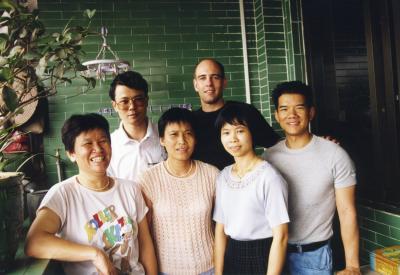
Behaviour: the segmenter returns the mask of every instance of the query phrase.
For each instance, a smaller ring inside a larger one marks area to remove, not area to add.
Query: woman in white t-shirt
[[[165,148],[168,156],[166,160],[146,170],[138,180],[147,204],[150,210],[148,216],[155,247],[160,274],[181,274],[208,275],[213,274],[213,248],[212,211],[215,194],[215,181],[219,170],[213,166],[191,158],[196,141],[195,134],[195,118],[191,111],[181,108],[171,108],[161,115],[158,124],[161,145]]]
[[[216,121],[216,126],[221,135],[221,141],[226,151],[234,157],[235,163],[223,169],[217,179],[216,194],[216,203],[213,217],[216,222],[215,235],[215,250],[214,254],[215,274],[280,274],[284,264],[288,235],[287,186],[285,181],[279,173],[268,163],[257,156],[253,147],[253,139],[252,134],[258,129],[254,129],[247,108],[236,103],[225,107],[220,113]]]
[[[107,120],[99,114],[72,115],[64,124],[62,131],[62,139],[68,156],[72,162],[76,162],[79,174],[54,185],[45,196],[37,212],[37,216],[30,229],[27,236],[25,251],[27,255],[38,258],[62,260],[65,274],[157,274],[157,265],[152,241],[145,216],[148,210],[138,187],[132,182],[108,177],[106,172],[111,156],[111,149],[109,127]]]

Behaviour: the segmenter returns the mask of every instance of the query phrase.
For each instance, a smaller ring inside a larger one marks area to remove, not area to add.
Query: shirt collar
[[[136,142],[140,143],[152,137],[158,137],[157,129],[156,129],[153,124],[149,119],[148,123],[146,133],[142,140],[140,141],[135,140],[129,137],[125,130],[124,130],[122,122],[120,122],[120,125],[118,129],[118,135],[121,140],[123,144],[126,144],[133,141]]]

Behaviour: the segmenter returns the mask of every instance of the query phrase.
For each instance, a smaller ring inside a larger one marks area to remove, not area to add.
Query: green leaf
[[[24,49],[20,46],[18,45],[14,47],[13,47],[10,52],[9,55],[9,57],[12,57],[18,54],[21,54],[23,50]]]
[[[12,1],[8,0],[1,0],[0,3],[0,9],[4,9],[8,10],[13,9],[17,9],[17,5]]]
[[[0,67],[1,67],[5,66],[8,62],[8,59],[2,56],[0,56]]]
[[[4,86],[2,92],[2,97],[8,110],[10,110],[12,113],[18,106],[18,98],[17,94],[14,90],[7,86]]]
[[[96,9],[90,10],[91,9],[86,9],[84,12],[84,17],[85,15],[88,19],[92,19],[94,16],[96,12]]]
[[[33,60],[41,57],[40,56],[38,53],[37,53],[33,51],[30,51],[26,53],[23,57],[23,59],[28,60]]]
[[[5,67],[1,68],[0,69],[0,81],[3,82],[7,82],[11,77],[11,70],[9,68]]]
[[[75,69],[78,71],[84,71],[88,68],[87,67],[79,63],[80,64],[76,64],[75,67]]]
[[[93,77],[89,77],[81,76],[87,81],[89,88],[95,88],[96,84],[96,79]]]

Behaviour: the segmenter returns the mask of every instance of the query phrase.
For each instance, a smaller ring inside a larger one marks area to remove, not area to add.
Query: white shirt
[[[57,235],[61,238],[75,243],[93,246],[104,251],[117,269],[123,274],[145,275],[144,269],[139,260],[138,224],[144,219],[148,210],[137,185],[125,180],[116,180],[112,188],[103,192],[97,192],[86,188],[79,184],[74,176],[54,185],[48,192],[41,203],[39,209],[46,207],[52,210],[60,219],[61,225]],[[95,267],[91,261],[82,261],[80,262],[63,262],[65,274],[98,274]]]
[[[155,125],[149,121],[146,134],[142,140],[138,141],[130,138],[125,131],[121,122],[119,129],[118,127],[111,135],[112,157],[107,171],[110,176],[123,179],[131,180],[135,180],[140,173],[157,163],[163,161],[164,155],[162,146],[160,145],[158,131]]]
[[[272,228],[285,223],[289,222],[287,206],[287,200],[288,194],[287,185],[285,181],[275,168],[265,161],[263,161],[250,172],[241,179],[232,175],[232,169],[233,165],[228,166],[222,170],[216,181],[216,200],[213,218],[218,223],[224,224],[224,228],[225,234],[236,240],[244,241],[261,239],[272,237]]]

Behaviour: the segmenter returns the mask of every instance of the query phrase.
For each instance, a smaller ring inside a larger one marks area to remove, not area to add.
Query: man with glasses
[[[163,151],[159,141],[159,137],[157,127],[151,122],[147,116],[148,96],[148,84],[139,72],[129,71],[116,76],[110,86],[109,95],[112,101],[112,106],[117,113],[121,121],[119,128],[111,134],[112,158],[107,172],[112,176],[123,179],[134,180],[142,171],[155,164],[163,160]]]
[[[225,74],[224,66],[216,60],[211,58],[204,58],[195,67],[193,78],[193,82],[194,88],[199,95],[201,106],[199,110],[194,111],[197,121],[197,142],[194,154],[194,158],[213,165],[221,169],[233,163],[234,161],[232,156],[224,150],[220,140],[220,133],[217,132],[214,125],[218,115],[224,106],[228,104],[242,104],[248,108],[252,117],[251,119],[259,130],[253,136],[255,146],[269,147],[275,144],[279,139],[279,137],[270,126],[260,112],[252,105],[240,102],[230,101],[224,101],[223,95],[223,91],[227,85],[227,81]]]

